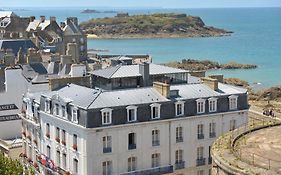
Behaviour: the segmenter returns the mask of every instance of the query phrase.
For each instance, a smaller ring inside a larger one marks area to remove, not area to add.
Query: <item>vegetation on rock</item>
[[[206,26],[200,17],[197,17],[184,14],[166,13],[161,14],[142,15],[128,16],[118,16],[110,18],[107,17],[105,18],[92,19],[86,22],[81,23],[80,26],[87,34],[94,34],[101,38],[142,38],[171,37],[197,37],[220,36],[228,35],[232,33],[225,30],[212,27]]]

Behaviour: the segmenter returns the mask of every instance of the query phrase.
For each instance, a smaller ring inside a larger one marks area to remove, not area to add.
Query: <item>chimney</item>
[[[219,90],[218,89],[218,81],[219,80],[208,77],[202,77],[201,79],[205,85],[209,86],[209,87],[215,91]]]
[[[149,78],[150,80],[149,76],[150,78],[149,73],[149,64],[145,62],[140,64],[139,65],[139,72],[142,76],[142,86],[144,87],[149,86]]]
[[[33,22],[35,20],[35,16],[30,16],[30,22]]]
[[[224,76],[222,74],[220,75],[211,75],[208,77],[215,79],[219,80],[218,81],[218,82],[223,83],[224,79],[223,81]]]
[[[46,18],[44,17],[46,16],[40,16],[40,22],[43,23],[44,23]]]
[[[50,22],[56,22],[56,17],[52,16],[50,18]]]
[[[67,24],[68,26],[71,22],[75,25],[78,26],[78,18],[76,17],[68,17],[67,20]]]
[[[153,82],[153,88],[158,91],[161,95],[167,98],[171,97],[170,96],[170,84],[159,82]]]
[[[61,22],[60,25],[60,26],[62,29],[66,26],[65,22]]]

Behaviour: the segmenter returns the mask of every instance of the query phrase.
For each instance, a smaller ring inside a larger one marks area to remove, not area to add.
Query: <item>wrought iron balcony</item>
[[[152,146],[159,146],[160,145],[160,141],[158,140],[154,140],[156,141],[152,141]]]
[[[175,165],[175,170],[182,169],[186,168],[185,167],[185,161],[180,161],[182,162],[176,162]]]
[[[198,134],[197,137],[199,139],[204,139],[204,134],[200,133],[202,134]]]
[[[139,170],[131,172],[123,173],[120,175],[157,175],[171,173],[173,172],[173,167],[172,165],[168,165],[168,166],[159,167],[142,170]]]
[[[177,137],[176,140],[177,143],[182,142],[183,142],[183,137]]]
[[[199,158],[201,159],[197,159],[196,162],[196,166],[202,166],[206,164],[206,158]]]
[[[216,137],[216,133],[215,132],[211,132],[210,134],[209,132],[209,137],[211,138],[215,138]]]
[[[107,148],[103,148],[103,153],[111,153],[112,152],[112,148],[110,147],[105,147]]]
[[[129,144],[128,147],[129,151],[130,150],[136,149],[136,144]]]

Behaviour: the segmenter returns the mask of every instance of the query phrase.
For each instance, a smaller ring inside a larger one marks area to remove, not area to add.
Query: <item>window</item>
[[[56,154],[56,164],[59,168],[61,166],[60,163],[61,165],[60,158],[60,151],[57,151]]]
[[[160,144],[160,130],[153,130],[152,133],[152,146],[159,146]]]
[[[137,120],[137,107],[135,106],[128,106],[127,109],[127,120],[128,122],[132,122]]]
[[[48,158],[51,158],[51,147],[49,146],[47,146],[47,153],[46,153]]]
[[[156,153],[152,154],[152,168],[157,167],[161,166],[160,165],[160,154],[159,153]]]
[[[198,139],[204,139],[204,125],[202,124],[198,124],[197,129],[197,133]]]
[[[211,98],[207,101],[209,101],[209,112],[216,112],[217,110],[217,99],[215,98]]]
[[[78,123],[78,112],[77,108],[73,108],[72,111],[72,120],[74,123]]]
[[[150,105],[151,107],[151,119],[159,119],[160,117],[160,106],[162,105],[158,104],[154,104]]]
[[[62,141],[62,144],[65,145],[66,145],[66,131],[64,130],[62,130],[62,139],[61,137]]]
[[[62,155],[62,168],[64,169],[68,168],[66,167],[67,165],[66,166],[67,158],[67,157],[65,153]]]
[[[204,170],[198,170],[197,173],[197,175],[204,175]]]
[[[50,112],[51,101],[48,99],[46,99],[45,102],[45,112],[51,113]]]
[[[73,149],[77,151],[78,149],[78,143],[77,145],[78,139],[76,134],[74,134],[73,137]]]
[[[112,143],[111,136],[106,136],[104,137],[103,138],[103,153],[107,153],[112,152]]]
[[[103,175],[111,175],[112,171],[112,161],[106,161],[102,163],[103,169]]]
[[[136,149],[136,134],[134,133],[130,133],[128,136],[128,148],[129,150]]]
[[[176,130],[176,141],[177,143],[182,142],[183,142],[183,128],[181,127],[177,127]]]
[[[50,138],[50,124],[48,123],[46,123],[46,137]]]
[[[102,116],[102,124],[105,125],[111,124],[112,120],[112,115],[111,117],[112,113],[112,109],[106,108],[107,109],[103,109],[101,110]]]
[[[54,108],[55,111],[54,112],[56,116],[59,116],[59,104],[55,104],[55,110]]]
[[[237,102],[238,96],[232,95],[230,96],[229,97],[229,108],[230,110],[234,110],[237,109]]]
[[[184,115],[184,102],[180,101],[181,102],[176,102],[175,105],[176,116],[180,116]]]
[[[197,159],[203,159],[203,155],[204,147],[198,147],[197,150]]]
[[[136,157],[132,157],[128,158],[128,172],[135,171],[136,169],[137,164],[136,159]]]
[[[77,159],[73,159],[73,172],[76,174],[78,174],[78,160]]]
[[[177,164],[183,162],[183,150],[177,150],[175,153],[175,163]]]
[[[205,113],[205,100],[203,99],[198,99],[197,101],[196,99],[197,105],[197,112],[198,114]]]
[[[66,116],[66,106],[61,106],[62,113],[62,117],[65,118]]]
[[[56,138],[55,138],[57,142],[60,142],[60,128],[57,127],[56,130]]]
[[[209,123],[209,137],[212,138],[216,137],[216,123],[212,122],[213,123]]]
[[[231,121],[230,119],[230,127],[229,131],[231,131],[235,129],[236,127],[236,120],[232,119]]]

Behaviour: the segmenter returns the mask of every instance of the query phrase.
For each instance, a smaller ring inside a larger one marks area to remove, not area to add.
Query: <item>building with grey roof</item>
[[[218,82],[216,79],[204,78],[201,82],[188,84],[169,84],[161,82],[154,82],[152,86],[108,90],[97,88],[89,88],[71,84],[57,90],[41,93],[28,93],[24,98],[23,113],[21,114],[23,122],[23,133],[29,137],[23,135],[24,141],[23,145],[26,156],[39,165],[38,172],[43,173],[49,172],[53,173],[66,172],[73,174],[99,175],[104,174],[108,175],[115,174],[129,175],[138,174],[182,174],[195,175],[209,172],[211,168],[211,161],[210,150],[212,142],[221,135],[247,122],[247,115],[249,107],[247,99],[248,95],[247,90]],[[109,78],[120,74],[115,74],[119,70],[115,70],[105,76]],[[42,164],[46,160],[52,160],[53,164]],[[171,69],[164,73],[174,73],[179,71]],[[37,140],[35,144],[28,140]],[[157,74],[157,68],[152,72]],[[137,72],[133,75],[140,76]],[[36,156],[42,157],[37,160]]]

